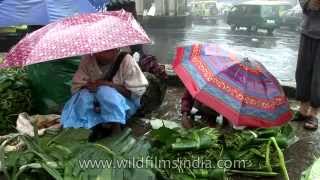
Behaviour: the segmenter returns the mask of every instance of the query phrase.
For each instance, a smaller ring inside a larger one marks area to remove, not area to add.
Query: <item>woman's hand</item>
[[[102,85],[107,86],[108,86],[112,87],[113,86],[113,82],[105,80],[99,80],[95,81],[96,85],[99,86],[104,86]]]
[[[131,92],[124,87],[123,85],[119,85],[112,83],[114,82],[103,80],[98,80],[96,81],[95,82],[95,83],[97,87],[102,86],[108,86],[114,88],[120,93],[124,96],[126,97],[130,97],[131,96]]]
[[[96,92],[97,91],[97,87],[98,87],[96,83],[94,82],[89,82],[83,87],[89,90],[91,92]]]
[[[91,92],[96,92],[98,87],[101,86],[108,86],[112,87],[115,85],[112,82],[104,80],[95,80],[97,81],[92,81],[87,83],[84,87],[85,88],[89,90]]]

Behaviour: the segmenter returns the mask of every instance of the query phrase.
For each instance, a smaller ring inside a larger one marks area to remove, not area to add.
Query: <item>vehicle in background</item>
[[[214,0],[207,0],[205,1],[195,1],[190,3],[189,8],[191,12],[190,13],[192,17],[193,23],[198,24],[216,24],[218,16],[217,2]]]
[[[231,10],[227,18],[227,22],[230,26],[233,31],[242,27],[246,28],[250,31],[258,31],[258,29],[262,29],[267,30],[268,34],[272,34],[274,30],[280,27],[281,21],[281,16],[286,10],[290,9],[291,5],[289,3],[280,1],[268,1],[257,0],[253,1],[249,1],[239,4],[235,5]]]
[[[285,12],[284,13],[281,17],[281,26],[285,27],[289,27],[290,30],[299,31],[301,27],[301,24],[303,20],[303,14],[302,9],[300,5],[297,5],[291,9]]]

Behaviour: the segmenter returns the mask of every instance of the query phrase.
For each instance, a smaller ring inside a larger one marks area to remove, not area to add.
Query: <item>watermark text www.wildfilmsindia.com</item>
[[[185,159],[181,159],[167,160],[159,159],[152,157],[141,157],[143,158],[122,159],[102,160],[98,160],[88,159],[78,160],[79,165],[81,169],[110,169],[131,168],[138,169],[155,168],[166,169],[168,168],[181,170],[184,169],[207,169],[224,168],[228,169],[232,168],[240,169],[244,168],[248,168],[252,165],[251,161],[247,160],[221,160],[217,161],[207,160],[199,159],[201,158],[191,160]]]

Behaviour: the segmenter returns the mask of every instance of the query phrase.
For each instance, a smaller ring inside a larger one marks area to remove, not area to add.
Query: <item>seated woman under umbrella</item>
[[[140,99],[148,85],[148,81],[140,69],[136,61],[127,53],[122,52],[118,49],[113,49],[90,55],[85,55],[82,60],[77,71],[74,76],[72,86],[72,90],[73,96],[66,104],[62,113],[62,123],[64,128],[91,128],[92,132],[89,137],[89,141],[96,141],[113,133],[117,133],[121,131],[121,126],[126,124],[128,119],[140,108]]]

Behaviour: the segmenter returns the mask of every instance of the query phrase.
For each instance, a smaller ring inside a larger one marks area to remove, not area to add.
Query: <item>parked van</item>
[[[280,17],[282,13],[291,7],[289,3],[284,2],[280,1],[263,1],[257,0],[255,1],[250,1],[236,5],[232,8],[227,18],[227,22],[231,27],[232,30],[235,30],[244,27],[251,31],[256,31],[259,29],[263,29],[267,30],[269,34],[272,34],[275,29],[280,27],[281,21]]]

